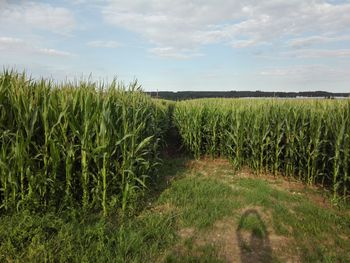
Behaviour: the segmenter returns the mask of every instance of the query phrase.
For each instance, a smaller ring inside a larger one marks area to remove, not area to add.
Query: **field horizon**
[[[220,91],[208,90],[204,91],[198,90],[189,90],[185,91],[146,91],[144,92],[152,97],[171,100],[184,100],[206,98],[264,98],[299,99],[315,98],[322,99],[320,98],[329,99],[343,99],[350,98],[350,93],[339,93],[328,91],[317,91],[319,90],[312,91],[286,92],[276,91],[256,91],[242,90]]]

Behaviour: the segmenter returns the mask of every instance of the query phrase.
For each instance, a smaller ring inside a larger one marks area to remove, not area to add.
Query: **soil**
[[[225,262],[242,263],[271,262],[272,260],[272,254],[277,255],[282,262],[299,262],[299,257],[290,251],[291,241],[287,237],[276,235],[271,227],[267,227],[267,235],[263,238],[255,236],[254,234],[248,231],[238,229],[237,218],[231,217],[215,223],[213,227],[208,231],[197,231],[193,228],[186,228],[180,229],[178,233],[182,240],[174,249],[179,254],[183,254],[186,250],[185,241],[190,239],[195,247],[203,247],[206,245],[214,246],[217,250],[219,258]],[[244,209],[242,212],[242,216],[248,211],[256,211],[261,217],[263,221],[268,220],[268,216],[258,207]]]
[[[172,250],[176,255],[186,255],[188,252],[188,243],[192,244],[191,246],[199,248],[209,245],[215,248],[219,258],[225,262],[249,263],[262,262],[272,262],[277,259],[282,262],[300,262],[300,256],[295,251],[292,239],[285,236],[277,235],[272,227],[268,222],[272,221],[271,215],[260,207],[249,207],[239,211],[238,215],[231,217],[216,222],[213,227],[208,230],[197,230],[194,228],[184,228],[179,230],[178,234],[181,240]],[[190,170],[190,175],[195,175],[199,173],[204,176],[214,176],[220,180],[234,180],[238,177],[243,178],[258,178],[266,181],[278,190],[287,191],[294,195],[301,195],[305,196],[316,205],[322,207],[331,209],[332,205],[318,186],[309,186],[292,178],[280,175],[276,176],[267,173],[257,174],[252,171],[249,167],[243,167],[235,172],[231,163],[226,159],[205,157],[198,160],[190,160],[186,162],[185,167]],[[261,220],[266,223],[266,236],[262,238],[257,236],[251,231],[239,229],[239,220],[247,213],[257,214]],[[191,251],[191,255],[201,257],[200,251]]]

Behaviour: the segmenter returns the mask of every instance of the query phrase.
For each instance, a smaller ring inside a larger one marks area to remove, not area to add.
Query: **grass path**
[[[268,175],[255,176],[247,169],[235,171],[227,161],[206,159],[196,161],[183,158],[167,159],[159,172],[160,178],[154,182],[151,192],[139,210],[133,211],[132,215],[124,219],[111,216],[105,221],[99,215],[67,214],[50,213],[39,215],[25,212],[0,218],[0,262],[89,262],[282,262],[350,262],[350,209],[345,207],[332,207],[326,193],[316,188],[309,188],[298,182],[272,177]]]
[[[298,182],[272,177],[268,175],[258,176],[253,174],[247,169],[234,172],[231,165],[225,160],[214,160],[206,159],[198,161],[178,160],[167,163],[165,172],[176,175],[169,178],[169,186],[161,195],[157,201],[156,210],[168,213],[172,210],[177,216],[176,225],[178,238],[177,242],[161,261],[174,262],[344,262],[350,262],[350,218],[348,209],[332,207],[327,198],[326,193],[316,188],[309,188]]]

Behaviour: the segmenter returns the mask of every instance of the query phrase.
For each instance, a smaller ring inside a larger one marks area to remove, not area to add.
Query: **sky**
[[[24,70],[34,78],[44,77],[58,80],[86,78],[90,76],[96,80],[110,81],[114,78],[127,83],[136,79],[145,91],[225,91],[229,90],[300,91],[320,90],[334,92],[350,92],[350,0],[173,0],[90,0],[32,1],[0,0],[0,67],[5,68],[14,68],[20,71]]]

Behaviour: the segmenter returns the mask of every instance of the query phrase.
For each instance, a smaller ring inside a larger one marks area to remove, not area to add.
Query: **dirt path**
[[[244,263],[259,262],[303,262],[310,256],[310,262],[314,262],[313,257],[321,247],[326,252],[326,244],[317,244],[313,243],[322,236],[327,236],[328,242],[338,242],[332,233],[321,227],[315,232],[314,220],[323,213],[330,217],[339,215],[325,196],[320,195],[320,191],[317,187],[310,188],[301,183],[289,178],[275,177],[267,174],[261,175],[256,175],[246,167],[235,172],[228,160],[218,159],[203,159],[186,161],[182,164],[185,171],[173,178],[169,178],[170,187],[177,190],[169,194],[173,200],[184,199],[177,203],[173,201],[172,206],[177,208],[177,212],[181,214],[178,231],[179,241],[171,250],[170,256],[164,261],[173,262],[240,262]],[[203,227],[204,217],[211,217],[212,210],[221,210],[225,211]],[[348,238],[343,238],[341,253],[347,253],[346,246],[350,244]],[[225,189],[224,193],[212,191],[216,183]],[[199,218],[189,219],[191,215],[187,210],[198,214]],[[329,258],[337,258],[336,253],[330,253]],[[188,194],[190,198],[186,199],[179,194]],[[334,224],[332,219],[325,224]],[[220,199],[220,195],[231,197]],[[299,244],[302,237],[304,239],[303,243]]]

